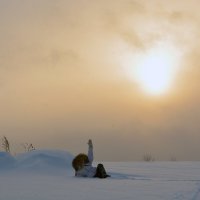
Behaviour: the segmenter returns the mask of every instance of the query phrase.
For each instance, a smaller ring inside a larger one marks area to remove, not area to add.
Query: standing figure
[[[88,143],[88,155],[84,154],[80,154],[75,157],[72,162],[72,165],[75,170],[75,176],[80,177],[91,177],[106,178],[111,176],[106,173],[106,172],[103,165],[102,164],[98,164],[97,168],[92,166],[93,158],[93,145],[92,140],[89,140]]]

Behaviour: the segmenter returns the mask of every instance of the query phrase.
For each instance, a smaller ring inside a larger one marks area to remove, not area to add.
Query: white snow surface
[[[65,170],[71,168],[72,158],[73,160],[73,155],[65,151],[55,150],[35,150],[30,152],[21,154],[16,156],[15,159],[16,159],[15,166],[19,169],[27,170],[40,171],[55,171],[63,169]]]
[[[200,162],[115,162],[103,162],[106,169],[112,177],[107,179],[89,178],[80,178],[74,177],[74,172],[71,166],[71,162],[73,158],[72,154],[64,151],[44,150],[21,154],[15,157],[13,157],[6,153],[0,152],[0,200],[79,200],[77,199],[86,200],[173,200],[200,200]],[[94,165],[98,163],[97,161]]]

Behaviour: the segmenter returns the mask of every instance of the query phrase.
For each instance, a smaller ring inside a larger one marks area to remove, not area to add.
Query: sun
[[[137,61],[133,71],[134,75],[134,77],[140,87],[146,92],[152,95],[161,95],[167,92],[171,87],[175,77],[178,69],[179,59],[179,54],[178,50],[174,47],[173,46],[160,43],[137,57]]]

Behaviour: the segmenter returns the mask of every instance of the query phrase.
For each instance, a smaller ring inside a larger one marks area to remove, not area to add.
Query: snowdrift
[[[0,169],[10,169],[11,167],[16,169],[37,170],[43,170],[47,171],[52,170],[71,169],[71,163],[73,158],[72,154],[66,151],[54,150],[36,150],[29,152],[20,154],[14,157],[9,154],[4,152],[0,152]]]
[[[14,167],[15,166],[15,162],[16,162],[15,158],[8,153],[4,152],[0,152],[0,169],[9,169]]]

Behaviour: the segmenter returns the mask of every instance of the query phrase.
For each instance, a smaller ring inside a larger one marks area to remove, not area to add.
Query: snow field
[[[112,177],[107,179],[85,178],[80,178],[74,177],[74,173],[71,167],[71,161],[73,157],[70,153],[62,151],[52,151],[37,151],[20,155],[14,158],[5,155],[5,153],[0,154],[0,200],[79,200],[77,199],[86,200],[173,200],[200,200],[200,162],[154,162],[150,163],[144,162],[104,162],[105,167]],[[5,169],[6,165],[6,162],[9,162],[9,169]],[[4,163],[4,167],[2,167],[2,163]]]

